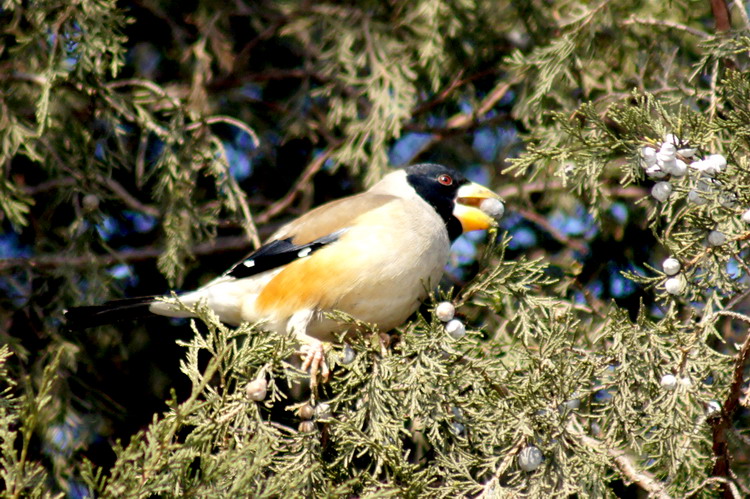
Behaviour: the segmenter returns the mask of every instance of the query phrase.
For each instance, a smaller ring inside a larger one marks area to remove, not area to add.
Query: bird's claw
[[[309,368],[311,380],[311,388],[315,388],[317,384],[317,378],[319,373],[324,383],[328,380],[330,374],[330,370],[325,360],[324,349],[323,343],[318,341],[303,344],[300,349],[302,361],[301,369],[306,372]]]

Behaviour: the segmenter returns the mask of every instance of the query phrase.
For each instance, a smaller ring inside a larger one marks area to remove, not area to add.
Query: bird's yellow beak
[[[484,230],[496,225],[496,220],[491,216],[480,209],[482,202],[487,199],[494,199],[499,201],[500,197],[496,193],[481,185],[474,183],[469,183],[460,187],[457,192],[455,207],[452,214],[459,220],[462,226],[463,232],[467,232],[477,230]]]

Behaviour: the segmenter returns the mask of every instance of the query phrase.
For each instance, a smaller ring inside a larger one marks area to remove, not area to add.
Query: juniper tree
[[[740,2],[540,2],[440,1],[327,3],[298,1],[177,4],[75,1],[4,2],[0,17],[0,128],[3,290],[0,359],[0,476],[7,496],[238,496],[610,496],[638,489],[659,496],[748,495],[748,269],[750,85],[747,73],[750,22]],[[371,184],[391,167],[418,160],[448,163],[493,185],[505,198],[509,212],[497,232],[457,243],[446,282],[404,327],[343,338],[328,355],[333,378],[312,396],[300,389],[306,377],[289,362],[296,346],[288,336],[263,332],[259,325],[225,326],[203,307],[191,322],[125,323],[86,332],[65,332],[61,319],[64,307],[196,285],[218,275],[282,222],[312,206]]]

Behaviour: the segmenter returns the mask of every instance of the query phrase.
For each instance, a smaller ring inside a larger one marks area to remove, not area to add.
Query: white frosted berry
[[[726,192],[722,192],[719,197],[719,204],[724,207],[730,209],[735,208],[737,204],[736,197],[731,193]]]
[[[342,353],[341,364],[346,365],[350,364],[354,361],[356,357],[356,353],[352,347],[348,344],[344,344],[344,348]]]
[[[523,471],[530,472],[536,470],[542,462],[543,455],[540,449],[532,445],[524,448],[519,452],[517,460],[519,466]]]
[[[661,146],[659,152],[659,154],[661,154],[674,158],[675,155],[677,151],[677,149],[674,143],[670,142],[664,142]]]
[[[662,265],[663,270],[666,275],[670,276],[674,276],[680,271],[681,267],[680,263],[677,259],[673,257],[668,257],[670,258],[665,259]]]
[[[455,419],[460,422],[464,420],[463,412],[461,408],[454,406],[450,409]]]
[[[577,393],[573,395],[576,398],[572,398],[568,400],[562,404],[562,408],[564,408],[570,410],[575,410],[579,409],[580,405],[580,398],[577,397]]]
[[[726,167],[726,162],[722,156],[719,158],[713,157],[721,155],[713,155],[702,160],[694,161],[690,166],[698,171],[702,174],[711,177],[722,171]]]
[[[690,378],[686,376],[680,378],[678,382],[681,387],[686,390],[690,388],[692,384],[692,382]]]
[[[452,338],[456,339],[460,339],[465,335],[466,331],[464,324],[458,319],[454,319],[445,324],[445,330]]]
[[[705,204],[709,201],[708,200],[701,196],[699,192],[693,189],[688,192],[687,197],[688,201],[692,203],[697,205],[701,205]]]
[[[435,310],[435,313],[439,320],[443,322],[448,322],[452,320],[455,315],[455,306],[450,302],[445,301],[438,304]]]
[[[717,185],[721,185],[716,180],[704,178],[700,178],[696,184],[696,189],[701,193],[707,194],[712,193]]]
[[[642,148],[641,153],[644,163],[646,167],[656,165],[656,151],[653,147],[647,146]]]
[[[680,143],[680,138],[675,135],[671,133],[667,133],[666,135],[665,133],[662,148],[664,144],[676,145]]]
[[[664,171],[668,171],[676,161],[676,158],[674,154],[669,154],[661,151],[657,153],[657,165],[661,167]]]
[[[720,414],[722,409],[721,405],[716,401],[714,400],[710,400],[706,406],[706,416],[710,417],[713,416]]]
[[[677,154],[685,158],[690,158],[694,157],[697,152],[697,149],[693,148],[686,148],[682,149],[678,149]]]
[[[705,160],[711,163],[719,172],[724,170],[727,165],[727,160],[723,155],[719,154],[713,154],[708,156]]]
[[[707,239],[709,246],[715,247],[723,245],[726,241],[726,236],[721,231],[713,230],[709,232]]]
[[[665,289],[669,294],[676,295],[680,295],[685,289],[687,283],[685,278],[681,275],[676,275],[678,276],[668,278],[665,282]]]
[[[691,168],[696,170],[700,172],[703,169],[704,161],[705,160],[699,159],[691,162],[690,165]]]
[[[460,436],[465,433],[465,425],[459,422],[452,422],[451,427],[451,428],[453,432],[456,436]]]
[[[575,171],[576,167],[574,162],[568,162],[564,164],[563,168],[563,172],[566,177],[568,177],[572,176]]]
[[[674,145],[665,143],[660,148],[656,153],[657,160],[670,160],[676,158],[676,149]]]
[[[750,224],[750,209],[748,209],[741,215],[741,219],[744,223],[749,224]]]
[[[660,383],[661,387],[667,390],[672,391],[676,389],[678,382],[676,377],[672,374],[666,374],[661,377]]]
[[[657,165],[653,165],[646,169],[646,174],[649,178],[656,179],[661,179],[666,177],[667,173],[661,169],[661,167]]]
[[[657,159],[657,166],[666,174],[671,174],[676,167],[676,158],[671,159],[667,160]]]
[[[267,382],[265,377],[259,377],[247,384],[245,389],[246,395],[250,400],[257,401],[261,401],[265,399],[267,394]]]
[[[715,174],[712,167],[708,161],[702,160],[693,161],[690,165],[690,167],[695,170],[702,174],[709,175],[713,175]]]
[[[662,202],[666,201],[670,196],[672,192],[672,185],[668,182],[657,182],[652,188],[651,193],[654,198],[659,201]]]
[[[716,165],[709,163],[705,163],[703,169],[700,171],[704,174],[712,177],[719,173],[720,171]]]
[[[327,419],[332,417],[332,413],[331,408],[329,404],[324,402],[320,402],[315,408],[314,413],[316,419]]]
[[[687,165],[684,161],[680,159],[676,159],[674,163],[669,172],[673,177],[682,178],[687,172]]]
[[[495,219],[499,219],[503,216],[505,209],[504,204],[500,200],[493,198],[487,198],[482,201],[479,206],[480,210],[489,216]]]

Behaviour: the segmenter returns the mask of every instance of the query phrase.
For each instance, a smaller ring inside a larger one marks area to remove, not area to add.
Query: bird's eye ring
[[[446,174],[441,174],[437,179],[440,184],[447,186],[453,185],[453,181],[452,177]]]

